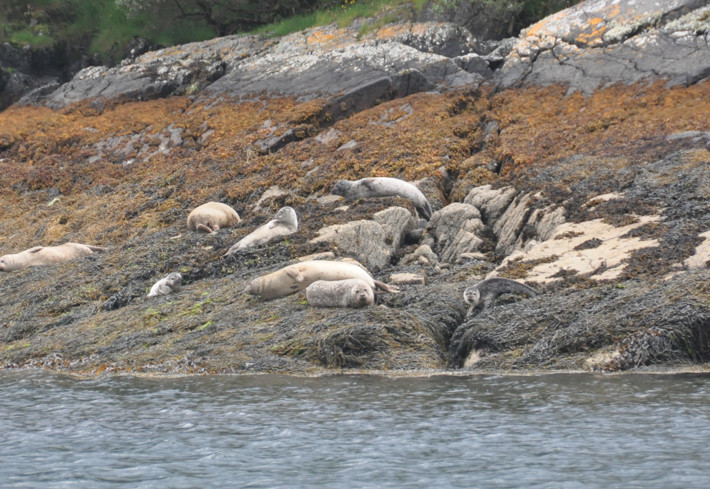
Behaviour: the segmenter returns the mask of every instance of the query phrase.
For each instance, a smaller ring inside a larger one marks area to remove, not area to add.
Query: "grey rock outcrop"
[[[325,242],[333,243],[343,253],[356,259],[372,269],[380,269],[389,263],[394,255],[402,245],[407,232],[415,226],[414,218],[409,211],[401,207],[391,207],[375,214],[372,220],[361,220],[329,226],[319,230],[319,236],[310,241],[314,243]]]
[[[434,213],[429,223],[428,230],[435,238],[437,243],[436,248],[441,260],[448,262],[456,262],[461,254],[477,252],[483,240],[479,236],[485,228],[480,218],[480,213],[474,206],[463,203],[453,203]]]
[[[463,28],[449,24],[433,23],[423,29],[411,30],[401,27],[392,37],[358,41],[353,31],[344,31],[335,26],[327,26],[292,34],[276,40],[269,40],[256,35],[231,36],[149,52],[135,58],[124,60],[119,67],[89,67],[77,73],[71,81],[38,101],[56,109],[82,100],[95,98],[114,99],[120,97],[141,100],[177,95],[252,97],[263,93],[311,98],[326,95],[340,94],[332,103],[331,111],[343,108],[347,111],[374,105],[381,101],[443,86],[458,86],[474,82],[481,77],[466,70],[487,73],[482,64],[476,69],[460,67],[452,58],[469,54],[474,48],[474,41],[470,33]]]
[[[629,84],[644,80],[663,78],[674,84],[691,84],[710,75],[710,58],[707,54],[710,44],[710,3],[706,0],[671,0],[663,2],[652,0],[638,0],[634,2],[621,2],[610,0],[584,1],[545,19],[523,31],[519,42],[507,58],[500,74],[502,87],[510,87],[519,83],[541,85],[556,83],[567,83],[571,91],[580,90],[587,94],[600,87],[619,82]]]

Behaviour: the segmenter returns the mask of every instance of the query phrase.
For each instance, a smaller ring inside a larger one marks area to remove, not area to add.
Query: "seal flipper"
[[[103,252],[108,251],[108,248],[104,247],[97,246],[91,245],[85,245],[92,251]]]
[[[295,270],[286,270],[286,272],[287,276],[293,280],[298,283],[301,283],[305,281],[305,277],[301,271]]]
[[[196,226],[196,231],[200,231],[210,233],[212,233],[217,230],[214,230],[207,225],[200,223],[199,222]]]
[[[41,246],[38,246],[31,248],[27,250],[25,250],[29,253],[36,253],[43,249],[45,247]]]
[[[399,288],[395,286],[391,286],[380,281],[374,280],[374,281],[376,288],[383,290],[390,293],[396,294],[400,292]]]

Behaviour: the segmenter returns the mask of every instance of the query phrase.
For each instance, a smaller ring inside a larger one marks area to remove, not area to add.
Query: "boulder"
[[[434,213],[429,223],[428,228],[429,233],[433,235],[436,240],[436,249],[441,260],[450,263],[456,262],[461,254],[476,252],[483,241],[479,236],[483,232],[484,228],[479,211],[472,205],[461,203],[453,203]]]
[[[375,214],[372,220],[359,220],[342,224],[331,225],[320,229],[316,238],[312,239],[311,243],[317,243],[326,242],[334,244],[343,254],[352,256],[366,265],[368,269],[379,270],[389,263],[402,244],[406,234],[414,225],[414,219],[409,211],[400,207],[391,207]]]
[[[587,0],[542,20],[522,32],[519,42],[507,57],[499,74],[502,87],[509,87],[519,84],[531,85],[567,84],[570,91],[580,90],[588,95],[597,88],[616,83],[630,84],[645,80],[666,79],[672,84],[691,84],[710,75],[710,58],[707,53],[709,47],[707,33],[710,28],[708,13],[710,8],[705,0],[672,0],[661,2],[654,0],[639,0],[632,2],[620,2],[616,0]]]

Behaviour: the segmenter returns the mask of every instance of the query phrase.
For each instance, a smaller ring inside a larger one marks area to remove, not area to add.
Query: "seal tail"
[[[87,245],[87,246],[92,252],[96,251],[97,252],[104,252],[108,251],[108,248],[107,247],[103,247],[91,245]]]

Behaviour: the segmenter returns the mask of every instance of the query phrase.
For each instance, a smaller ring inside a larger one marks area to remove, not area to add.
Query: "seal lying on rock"
[[[208,202],[192,210],[188,216],[187,221],[187,226],[190,230],[210,233],[215,232],[221,228],[233,226],[240,222],[240,218],[236,211],[229,206],[225,204],[217,202]]]
[[[481,311],[483,311],[499,296],[503,294],[517,294],[535,298],[538,294],[534,289],[526,285],[513,280],[494,277],[482,281],[473,286],[466,288],[463,295],[465,302],[470,305],[467,315],[471,313],[474,308],[481,305]]]
[[[329,281],[319,280],[313,283],[306,288],[306,297],[309,304],[315,307],[346,307],[357,308],[374,305],[374,293],[371,287],[365,281],[358,279],[346,279],[348,280]]]
[[[393,196],[399,196],[411,200],[420,216],[428,221],[430,219],[433,212],[429,202],[424,195],[417,187],[410,183],[396,178],[382,177],[372,177],[354,181],[340,180],[336,183],[331,191],[332,194],[339,195],[349,200],[355,200],[365,198],[371,198]]]
[[[154,284],[148,294],[148,297],[154,297],[160,295],[166,295],[180,290],[182,285],[182,277],[180,273],[176,272],[171,272],[165,277]]]
[[[75,259],[90,254],[97,251],[102,252],[107,250],[107,248],[96,246],[69,242],[61,245],[45,247],[39,246],[28,249],[16,254],[10,254],[0,257],[0,271],[6,272],[24,269],[29,267],[46,265]]]
[[[298,222],[295,210],[289,206],[285,206],[278,210],[273,219],[244,237],[230,248],[224,255],[226,256],[248,248],[263,245],[279,237],[289,235],[298,231]]]
[[[283,297],[301,291],[317,280],[335,281],[349,279],[361,279],[372,289],[379,288],[388,292],[397,293],[399,289],[375,280],[370,276],[369,272],[357,264],[342,261],[314,260],[301,262],[287,266],[277,271],[252,280],[245,290],[246,293],[268,299]]]

